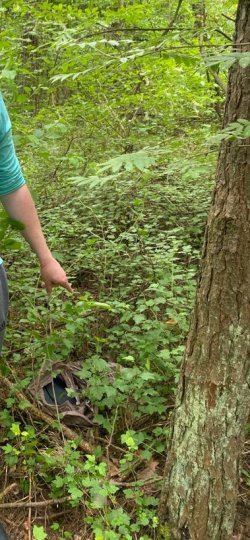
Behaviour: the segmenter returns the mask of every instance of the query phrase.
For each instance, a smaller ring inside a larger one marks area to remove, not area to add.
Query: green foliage
[[[214,136],[210,137],[209,141],[212,143],[217,143],[222,141],[223,140],[245,139],[250,137],[250,123],[248,120],[244,119],[239,119],[235,122],[233,122],[227,125],[225,129],[218,133]]]
[[[38,526],[34,525],[33,530],[33,536],[35,540],[45,540],[47,537],[47,535],[45,531],[44,530],[43,526]]]
[[[237,62],[238,62],[241,67],[244,68],[248,67],[250,64],[250,53],[248,52],[232,52],[234,53],[217,55],[212,55],[206,58],[206,64],[208,67],[215,66],[219,66],[223,69],[227,69],[231,67]]]
[[[23,225],[19,222],[8,217],[3,210],[2,210],[0,214],[0,240],[2,248],[3,249],[7,250],[9,249],[14,250],[18,250],[20,247],[20,241],[19,241],[12,236],[11,231],[12,230],[17,230],[21,231],[23,229]]]
[[[224,68],[237,62],[244,68],[250,62],[246,52],[225,54],[225,39],[216,29],[232,36],[233,24],[221,14],[222,8],[209,0],[207,4],[206,29],[199,27],[191,3],[184,2],[174,27],[166,35],[162,33],[175,13],[177,0],[166,3],[162,0],[136,2],[63,0],[59,1],[7,0],[1,8],[1,87],[11,115],[17,151],[37,205],[45,233],[54,256],[65,266],[74,287],[74,295],[55,290],[49,301],[39,284],[39,268],[14,229],[9,237],[10,222],[3,215],[0,222],[1,249],[8,271],[11,293],[10,321],[1,372],[13,381],[13,386],[1,409],[1,459],[10,476],[15,472],[15,482],[19,482],[20,495],[28,496],[30,488],[28,479],[32,478],[34,493],[53,498],[67,497],[72,514],[79,508],[82,514],[83,537],[98,540],[153,540],[158,527],[157,506],[170,419],[195,291],[200,252],[212,187],[216,153],[208,149],[207,140],[218,128],[218,113],[223,99],[206,69],[211,68],[226,82]],[[93,452],[85,457],[78,449],[78,439],[67,443],[61,435],[60,422],[56,419],[50,433],[41,421],[33,420],[26,399],[17,400],[17,390],[25,393],[30,382],[44,364],[59,361],[78,361],[85,384],[84,396],[93,406],[96,427],[85,435],[92,442]],[[34,540],[42,540],[51,535],[58,540],[72,538],[75,531],[62,516],[49,527],[38,520],[33,529]],[[248,135],[249,126],[243,118],[213,138],[212,142]],[[204,31],[206,35],[204,46],[215,55],[200,59],[199,47]],[[236,2],[225,0],[222,7],[229,17],[234,17]],[[171,538],[166,528],[164,538]]]
[[[159,527],[159,531],[158,534],[159,540],[171,540],[171,532],[168,526],[166,525],[162,525]]]

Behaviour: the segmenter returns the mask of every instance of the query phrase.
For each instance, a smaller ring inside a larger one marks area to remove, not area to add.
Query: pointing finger
[[[61,285],[67,290],[72,293],[73,293],[73,291],[72,287],[68,281],[65,282]]]

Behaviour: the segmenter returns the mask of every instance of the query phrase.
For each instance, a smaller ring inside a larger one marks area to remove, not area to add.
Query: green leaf
[[[208,142],[212,143],[217,143],[223,140],[237,139],[241,139],[248,138],[250,135],[250,121],[249,121],[245,119],[239,119],[235,122],[233,122],[229,124],[225,127],[225,129],[213,136],[208,138]]]
[[[74,475],[75,469],[75,467],[73,465],[69,464],[68,464],[65,469],[65,472],[70,475]]]
[[[242,133],[242,135],[245,139],[246,138],[250,137],[250,122],[248,122],[248,124],[244,129]]]
[[[95,540],[105,540],[105,537],[102,530],[99,528],[97,528],[94,530]]]
[[[123,154],[109,160],[101,165],[98,172],[102,173],[107,170],[111,169],[114,174],[123,169],[130,171],[137,169],[143,171],[155,163],[155,157],[149,151],[141,150],[137,152]]]
[[[21,434],[20,427],[20,423],[13,423],[10,429],[15,436],[19,436]]]
[[[127,445],[129,449],[137,449],[138,446],[137,445],[135,440],[132,435],[132,433],[128,431],[124,434],[121,435],[121,441],[122,443]]]
[[[144,316],[140,314],[136,314],[134,317],[134,320],[136,324],[140,324],[140,323],[145,321],[146,320]]]
[[[71,495],[72,500],[76,500],[81,498],[83,495],[83,491],[78,488],[78,487],[74,485],[70,485],[68,490],[70,495]]]
[[[147,371],[145,371],[141,373],[140,376],[141,379],[147,381],[151,380],[155,380],[156,379],[156,375],[155,373],[151,373]]]
[[[13,81],[15,78],[17,74],[15,70],[3,69],[1,73],[1,78]]]
[[[47,537],[47,533],[45,531],[43,526],[40,526],[34,525],[33,530],[33,534],[34,540],[45,540]]]
[[[21,231],[24,230],[25,226],[23,223],[17,220],[11,219],[13,218],[8,218],[8,221],[11,227],[15,230]]]
[[[244,68],[247,67],[250,63],[250,53],[248,52],[235,52],[228,54],[214,55],[208,56],[205,61],[207,66],[218,66],[218,65],[223,69],[229,69],[234,63],[238,61],[240,66]]]
[[[241,53],[245,55],[243,57],[239,59],[239,65],[244,68],[248,67],[250,64],[250,53]]]
[[[53,484],[56,488],[60,488],[65,485],[63,484],[65,483],[63,478],[59,476],[58,476],[53,480]]]
[[[30,402],[27,400],[21,400],[19,403],[19,409],[24,410],[25,410],[30,407]]]

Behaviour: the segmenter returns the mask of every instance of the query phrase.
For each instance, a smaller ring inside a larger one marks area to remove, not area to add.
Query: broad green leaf
[[[40,526],[34,525],[33,530],[33,534],[34,540],[45,540],[47,537],[47,533],[45,531],[43,526]]]
[[[244,56],[241,56],[243,57],[239,59],[239,63],[241,67],[245,68],[249,66],[250,64],[250,53],[244,53],[243,52]]]
[[[71,496],[72,500],[76,500],[82,497],[83,495],[83,491],[78,488],[78,487],[74,485],[70,485],[68,489],[69,493]]]
[[[30,407],[30,402],[27,400],[21,400],[19,403],[19,409],[24,410],[25,410]]]
[[[12,427],[10,428],[12,432],[15,436],[19,436],[21,433],[20,427],[20,423],[14,423],[10,426]]]
[[[3,69],[1,73],[1,78],[13,81],[15,78],[17,74],[15,70]]]

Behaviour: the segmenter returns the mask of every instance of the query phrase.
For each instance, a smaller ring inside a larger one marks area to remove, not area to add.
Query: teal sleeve
[[[15,152],[14,142],[12,137],[11,124],[8,113],[1,95],[0,96],[0,196],[8,194],[15,191],[25,184],[25,182],[18,159]]]

